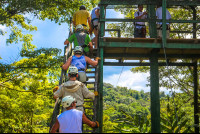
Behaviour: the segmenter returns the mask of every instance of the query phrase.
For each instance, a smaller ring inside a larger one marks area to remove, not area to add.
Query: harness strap
[[[77,70],[79,71],[85,71],[85,69],[83,68],[79,69]]]
[[[95,25],[95,27],[93,21],[96,20],[98,20],[99,23],[99,18],[95,18],[91,20],[92,28],[97,30],[98,25]]]

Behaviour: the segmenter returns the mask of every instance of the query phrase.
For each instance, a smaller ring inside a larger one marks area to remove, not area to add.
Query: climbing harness
[[[99,24],[99,18],[95,18],[91,20],[92,28],[97,30],[98,24],[96,25],[94,25],[94,21],[97,20]]]

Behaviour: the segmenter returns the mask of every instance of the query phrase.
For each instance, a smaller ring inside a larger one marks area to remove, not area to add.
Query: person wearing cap
[[[79,46],[80,46],[84,49],[83,53],[84,55],[92,57],[93,55],[93,46],[90,38],[88,34],[84,33],[84,30],[82,25],[77,25],[76,28],[76,33],[72,34],[69,38],[70,39],[66,39],[64,43],[64,45],[67,45],[70,41],[70,43],[74,42],[74,47]]]
[[[84,32],[88,34],[88,29],[87,31],[88,27],[87,29],[87,22],[89,25],[89,27],[91,27],[91,23],[90,14],[86,9],[86,8],[83,4],[81,7],[80,5],[79,11],[76,11],[73,15],[73,24],[75,27],[80,24],[83,25],[84,29]]]
[[[69,95],[73,97],[77,100],[77,104],[76,109],[80,111],[84,112],[83,103],[84,105],[84,98],[86,98],[94,100],[96,95],[97,96],[98,96],[98,92],[96,90],[94,93],[89,91],[87,87],[81,82],[75,79],[78,77],[78,71],[77,67],[73,66],[70,66],[68,72],[69,80],[66,82],[60,85],[57,91],[53,93],[53,98],[56,99],[61,97],[62,99],[66,96],[70,96]]]
[[[157,38],[162,38],[162,22],[157,22]],[[162,5],[157,5],[156,15],[157,19],[162,19]],[[169,38],[170,38],[170,23],[166,23],[166,37]],[[171,16],[169,11],[168,10],[167,8],[166,11],[166,20],[171,20]]]
[[[93,66],[96,66],[98,64],[98,60],[101,58],[97,57],[96,56],[95,61],[91,60],[89,57],[82,55],[82,51],[83,51],[82,47],[78,46],[76,46],[74,50],[74,56],[70,56],[64,65],[62,65],[62,68],[63,70],[67,70],[71,64],[72,65],[73,65],[77,67],[78,69],[78,73],[80,77],[78,80],[84,83],[86,82],[87,78],[85,71],[87,70],[87,64],[89,64]]]
[[[94,32],[95,36],[92,40],[92,42],[96,43],[95,44],[95,48],[97,48],[98,36],[98,26],[100,11],[100,6],[99,8],[100,4],[98,4],[98,6],[94,8],[93,9],[91,12],[91,22],[92,28]]]
[[[145,22],[134,22],[134,27],[135,25],[134,32],[134,38],[146,38],[146,29]],[[135,20],[136,19],[146,19],[147,17],[147,12],[143,12],[143,5],[138,5],[138,11],[134,13]]]
[[[88,125],[89,127],[93,128],[97,128],[99,127],[99,123],[97,121],[93,122],[88,119],[85,114],[81,111],[75,110],[77,101],[71,96],[67,96],[63,98],[61,103],[63,107],[65,110],[64,112],[57,116],[55,123],[50,131],[50,133],[56,133],[56,132],[59,128],[59,133],[82,133],[82,122]]]

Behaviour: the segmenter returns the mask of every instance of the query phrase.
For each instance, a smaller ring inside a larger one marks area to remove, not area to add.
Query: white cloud
[[[142,89],[146,91],[144,92],[149,92],[150,90],[150,88],[145,86],[148,82],[147,83],[147,78],[149,75],[149,73],[132,73],[132,72],[128,70],[123,72],[122,71],[121,77],[120,74],[114,74],[110,76],[109,76],[106,78],[104,78],[104,82],[107,83],[109,83],[115,86],[116,86],[116,83],[118,87],[119,86],[120,86],[129,88],[140,91]],[[117,84],[118,78],[119,80],[118,84]],[[120,76],[120,80],[119,77],[119,75]]]
[[[134,90],[141,91],[142,89],[146,92],[150,92],[150,86],[148,87],[145,85],[150,83],[147,81],[147,77],[151,75],[148,73],[133,73],[129,70],[125,70],[127,71],[122,72],[121,77],[120,74],[114,74],[110,76],[108,76],[105,78],[104,78],[103,82],[112,84],[112,85],[116,87],[116,85],[117,84],[117,85],[117,86],[126,87],[129,89],[130,88]],[[169,94],[169,91],[171,91],[171,89],[166,90],[168,89],[161,87],[159,88],[160,92],[163,91],[166,93],[164,94]],[[118,85],[117,82],[118,80],[119,79]],[[175,90],[177,91],[175,92],[181,92],[179,91]],[[119,78],[120,75],[120,80]]]

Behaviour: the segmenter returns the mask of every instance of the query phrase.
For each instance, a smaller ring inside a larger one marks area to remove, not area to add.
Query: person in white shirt
[[[135,25],[134,32],[134,37],[137,38],[146,38],[146,31],[145,22],[135,22],[134,25]],[[135,19],[146,19],[147,17],[147,12],[143,12],[143,5],[138,5],[138,9],[137,13],[136,11],[134,15]]]
[[[162,22],[157,22],[157,36],[158,38],[162,38]],[[161,5],[157,5],[156,15],[157,19],[162,19],[162,6]],[[166,23],[166,29],[167,27],[166,31],[167,29],[166,37],[169,38],[170,38],[170,24],[168,23]],[[169,20],[171,19],[171,17],[170,13],[166,8],[166,19]]]
[[[97,121],[93,122],[88,119],[85,114],[81,111],[75,110],[77,101],[71,96],[67,96],[63,98],[61,103],[64,109],[67,109],[64,112],[57,116],[55,123],[50,131],[50,133],[56,133],[56,132],[59,128],[59,133],[82,133],[82,122],[93,128],[97,128],[99,127],[99,123]]]

